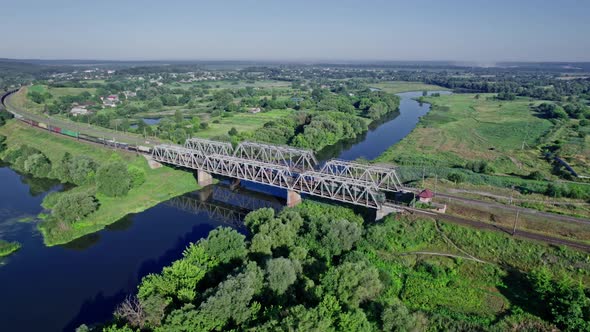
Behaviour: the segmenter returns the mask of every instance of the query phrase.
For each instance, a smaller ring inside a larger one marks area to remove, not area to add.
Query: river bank
[[[98,146],[82,143],[54,134],[33,128],[13,120],[0,128],[0,134],[7,137],[6,142],[7,148],[3,156],[9,151],[26,145],[43,152],[53,164],[58,163],[67,152],[73,156],[83,155],[91,158],[99,164],[108,161],[115,153],[125,164],[134,166],[146,171],[145,183],[136,188],[132,188],[127,195],[120,197],[110,197],[100,194],[96,195],[100,208],[96,211],[69,227],[43,227],[48,224],[41,223],[39,227],[43,235],[45,244],[49,246],[66,243],[83,236],[97,231],[123,218],[128,214],[141,212],[171,198],[199,189],[191,173],[164,167],[156,169],[150,169],[145,159],[140,155],[102,148]],[[91,187],[95,184],[88,184],[81,187]]]
[[[115,307],[129,294],[135,293],[140,279],[150,273],[155,273],[179,258],[187,245],[207,236],[210,230],[222,225],[240,229],[246,211],[267,206],[274,207],[284,205],[284,201],[276,198],[273,188],[257,188],[255,184],[243,183],[236,189],[216,185],[160,203],[142,212],[127,215],[119,221],[103,226],[97,231],[65,244],[48,247],[44,245],[37,228],[38,221],[24,223],[17,220],[42,213],[41,203],[48,192],[61,190],[61,186],[49,182],[40,184],[7,168],[0,168],[0,180],[7,185],[0,188],[0,213],[0,230],[6,239],[23,243],[20,250],[7,258],[6,264],[0,268],[0,291],[8,301],[0,305],[0,328],[8,330],[24,330],[71,331],[83,323],[90,324],[108,321]],[[334,146],[331,157],[344,157],[352,159],[377,155],[401,138],[399,131],[410,132],[420,116],[428,112],[428,105],[402,99],[400,112],[384,119],[385,123],[374,123],[362,140]],[[53,150],[52,154],[61,155],[65,149],[76,148],[78,153],[98,159],[97,153],[108,159],[113,152],[26,127],[17,127],[12,122],[0,130],[10,137],[8,144],[14,145],[10,140],[41,147],[40,142],[49,142],[45,148]],[[41,307],[52,307],[51,311],[42,310],[30,311],[32,301]],[[254,188],[272,192],[273,196],[256,193],[243,188]],[[196,183],[189,172],[175,171],[187,176],[187,183]],[[132,162],[135,155],[123,153],[121,157]],[[43,276],[43,282],[39,282],[39,276]]]

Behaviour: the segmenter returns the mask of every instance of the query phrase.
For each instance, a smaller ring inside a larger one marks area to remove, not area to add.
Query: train
[[[138,145],[134,145],[117,141],[113,139],[111,140],[86,134],[83,133],[62,128],[45,123],[26,118],[19,114],[9,111],[17,119],[32,126],[46,130],[53,133],[60,134],[70,137],[98,144],[102,144],[114,148],[133,151],[144,154],[151,154],[153,148],[146,146]],[[20,90],[19,89],[15,89],[7,92],[0,97],[0,102],[6,109],[5,99],[10,95]]]
[[[15,118],[34,127],[40,128],[56,134],[60,134],[76,139],[90,142],[124,150],[135,151],[139,153],[148,154],[152,153],[152,148],[147,146],[129,144],[127,143],[119,142],[113,139],[109,140],[101,137],[97,137],[79,132],[70,130],[45,123],[25,118],[19,114],[15,114]]]

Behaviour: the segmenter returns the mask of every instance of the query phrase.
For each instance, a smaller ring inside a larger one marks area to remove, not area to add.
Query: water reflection
[[[243,221],[248,212],[262,208],[271,208],[278,212],[285,205],[275,197],[252,191],[239,187],[233,190],[230,186],[217,185],[203,188],[199,191],[174,198],[165,203],[166,204],[180,210],[195,214],[206,213],[209,219],[218,221],[235,228],[244,228]]]
[[[83,251],[97,244],[100,240],[100,236],[98,233],[89,234],[64,244],[60,245],[62,248],[79,251]]]

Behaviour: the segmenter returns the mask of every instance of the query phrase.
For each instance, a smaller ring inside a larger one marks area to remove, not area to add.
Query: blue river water
[[[62,189],[61,185],[52,181],[36,179],[21,175],[7,167],[0,165],[0,239],[20,242],[23,246],[18,252],[0,260],[0,331],[72,331],[82,323],[90,325],[109,320],[116,305],[135,290],[142,276],[156,272],[180,257],[183,250],[189,243],[198,241],[218,226],[229,226],[245,232],[241,220],[248,211],[262,207],[280,208],[283,202],[274,191],[252,184],[244,184],[236,189],[222,183],[160,204],[141,213],[130,215],[101,231],[84,237],[62,246],[46,247],[36,226],[37,220],[29,221],[42,211],[41,202],[49,192]],[[428,113],[429,105],[416,102],[413,98],[420,96],[422,92],[400,93],[402,98],[399,112],[376,124],[363,136],[328,148],[318,154],[320,159],[336,157],[350,160],[360,158],[373,159],[407,135],[416,125],[420,117]]]

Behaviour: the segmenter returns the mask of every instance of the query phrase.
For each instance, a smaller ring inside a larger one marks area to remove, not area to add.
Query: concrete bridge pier
[[[211,174],[207,172],[201,170],[197,170],[197,180],[198,184],[202,187],[205,187],[210,185],[213,183],[213,179]]]
[[[300,203],[302,201],[300,193],[296,192],[297,191],[288,190],[287,193],[287,206],[289,207],[293,207]]]
[[[377,211],[376,209],[376,219],[374,220],[378,221],[384,218],[391,213],[400,212],[401,210],[397,208],[385,206],[381,206]]]

